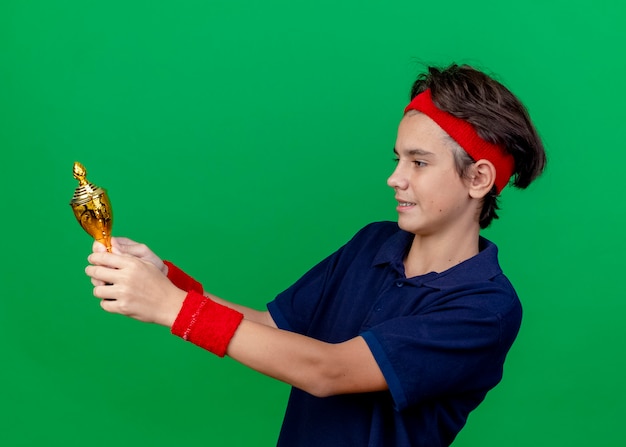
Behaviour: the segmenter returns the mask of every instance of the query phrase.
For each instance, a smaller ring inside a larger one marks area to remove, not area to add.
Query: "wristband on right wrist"
[[[176,266],[172,262],[164,260],[164,263],[168,268],[167,278],[177,287],[187,292],[192,290],[197,292],[201,294],[204,292],[202,284]]]

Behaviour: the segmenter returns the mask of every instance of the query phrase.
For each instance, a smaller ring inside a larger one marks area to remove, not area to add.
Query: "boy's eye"
[[[423,161],[419,160],[412,161],[412,163],[417,167],[423,167],[427,166],[427,163]],[[396,157],[392,158],[393,162],[397,164],[400,160],[399,157]]]

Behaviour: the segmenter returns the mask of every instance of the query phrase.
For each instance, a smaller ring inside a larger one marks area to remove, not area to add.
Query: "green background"
[[[391,150],[410,85],[425,63],[467,62],[494,74],[525,102],[545,142],[550,162],[546,173],[526,191],[504,190],[501,217],[485,234],[499,244],[503,266],[523,300],[526,319],[507,361],[504,380],[470,417],[454,446],[620,446],[626,406],[624,267],[624,136],[626,9],[622,1],[458,1],[436,2],[192,0],[167,1],[4,0],[0,5],[0,174],[2,255],[0,299],[0,445],[13,446],[226,446],[274,446],[289,388],[227,359],[219,359],[170,335],[166,329],[102,312],[83,272],[92,242],[76,223],[68,203],[77,184],[71,173],[75,159],[87,166],[89,180],[108,189],[115,215],[114,233],[142,241],[201,280],[210,292],[258,309],[370,220],[395,220],[393,193],[384,182],[393,169]]]

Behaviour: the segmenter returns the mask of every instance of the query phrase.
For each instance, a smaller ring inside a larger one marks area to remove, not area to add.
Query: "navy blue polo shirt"
[[[394,222],[381,222],[368,225],[356,234],[351,241],[313,268],[267,306],[278,327],[331,343],[339,343],[361,335],[368,344],[388,384],[389,391],[340,395],[320,399],[294,387],[291,392],[278,444],[291,447],[324,446],[417,446],[432,447],[449,445],[466,422],[467,416],[484,398],[486,393],[500,381],[505,357],[519,330],[522,312],[519,300],[512,286],[499,268],[496,245],[481,237],[479,254],[443,272],[405,278],[403,261],[414,236],[402,230]]]

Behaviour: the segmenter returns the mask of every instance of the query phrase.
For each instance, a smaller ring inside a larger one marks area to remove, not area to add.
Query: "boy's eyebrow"
[[[427,156],[434,155],[433,153],[422,149],[409,149],[403,151],[404,154],[410,156]],[[393,152],[397,155],[399,155],[399,153],[395,147],[394,146]]]

